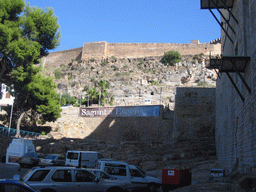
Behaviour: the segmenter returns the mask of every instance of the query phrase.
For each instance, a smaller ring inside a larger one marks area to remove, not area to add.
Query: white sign
[[[168,170],[168,176],[174,176],[175,172],[174,170]]]

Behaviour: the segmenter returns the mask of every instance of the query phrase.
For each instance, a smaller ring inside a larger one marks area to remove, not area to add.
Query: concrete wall
[[[233,19],[229,20],[235,31],[236,35],[229,29],[229,34],[235,43],[232,43],[222,30],[222,53],[225,57],[226,55],[241,56],[251,56],[251,61],[247,66],[245,71],[242,75],[251,90],[251,94],[246,88],[239,76],[235,73],[230,73],[232,78],[245,99],[245,101],[243,102],[229,79],[225,73],[220,74],[220,78],[218,78],[216,88],[216,143],[218,160],[220,165],[225,168],[227,173],[231,173],[232,171],[249,172],[253,170],[256,166],[256,103],[256,32],[256,0],[250,0],[246,1],[240,0],[236,0],[232,11],[238,21],[238,25]],[[228,15],[227,11],[223,11],[224,15]],[[227,26],[225,21],[223,26]]]

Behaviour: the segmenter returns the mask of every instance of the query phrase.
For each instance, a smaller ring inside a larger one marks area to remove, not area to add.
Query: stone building
[[[201,0],[201,9],[209,9],[210,11],[221,27],[222,58],[216,59],[210,59],[208,68],[214,69],[219,72],[216,87],[216,145],[218,161],[221,167],[225,169],[228,174],[236,171],[243,172],[250,172],[255,170],[256,166],[256,90],[256,4],[256,0]],[[219,11],[221,18],[219,21],[212,9]]]

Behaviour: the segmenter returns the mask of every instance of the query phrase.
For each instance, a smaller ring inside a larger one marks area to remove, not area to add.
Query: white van
[[[9,146],[7,150],[6,159],[6,164],[18,164],[17,160],[26,153],[33,152],[35,152],[35,148],[33,143],[32,140],[21,138],[17,139],[13,139]]]
[[[70,166],[80,167],[91,168],[95,168],[99,159],[103,159],[104,157],[100,152],[90,151],[67,151],[66,156],[66,158],[65,165]]]

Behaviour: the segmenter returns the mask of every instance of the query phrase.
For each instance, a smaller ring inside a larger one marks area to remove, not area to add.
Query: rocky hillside
[[[144,104],[145,99],[150,100],[150,104],[163,104],[172,108],[174,107],[175,94],[176,88],[184,86],[188,87],[199,86],[214,87],[216,79],[215,72],[205,68],[205,56],[201,54],[199,55],[188,55],[182,57],[182,61],[174,66],[166,66],[161,62],[162,57],[129,58],[118,59],[113,56],[109,58],[100,60],[95,59],[85,60],[76,60],[74,59],[67,64],[62,64],[58,67],[54,66],[48,66],[44,68],[44,73],[49,76],[53,76],[57,73],[61,74],[60,78],[55,80],[58,85],[57,92],[62,94],[66,91],[77,98],[86,96],[86,89],[91,88],[101,79],[108,81],[110,84],[110,88],[109,92],[115,99],[115,105],[135,105]]]

